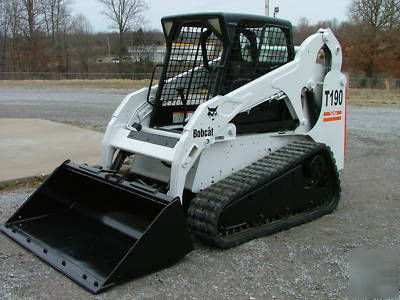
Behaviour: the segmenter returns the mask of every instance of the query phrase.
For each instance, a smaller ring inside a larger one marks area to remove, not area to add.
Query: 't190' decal
[[[329,90],[325,91],[325,105],[328,106],[333,106],[342,105],[343,103],[344,98],[344,94],[343,90]]]

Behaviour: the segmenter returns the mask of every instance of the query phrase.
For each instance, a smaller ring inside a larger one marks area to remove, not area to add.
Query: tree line
[[[27,72],[49,71],[70,72],[71,59],[78,59],[82,67],[82,71],[87,71],[87,59],[89,55],[89,36],[92,29],[85,16],[79,14],[72,17],[69,7],[71,3],[67,0],[0,0],[0,71]]]
[[[72,15],[72,0],[0,0],[0,72],[61,72],[65,73],[72,72],[123,72],[122,63],[109,66],[96,64],[96,58],[109,56],[122,58],[126,54],[128,45],[147,44],[155,44],[162,45],[162,33],[158,31],[151,31],[145,32],[137,26],[141,21],[141,13],[146,7],[142,0],[97,0],[104,5],[104,14],[111,20],[116,32],[104,33],[94,33],[93,28],[85,16],[81,14]]]
[[[114,31],[107,33],[96,33],[83,14],[72,15],[72,0],[0,0],[0,72],[83,72],[150,72],[154,63],[145,57],[138,62],[124,62],[123,58],[128,54],[128,47],[151,51],[155,49],[150,47],[162,46],[164,42],[162,32],[155,30],[141,30],[147,7],[144,0],[98,0],[104,7],[104,15],[112,22]],[[353,76],[374,77],[386,76],[400,78],[400,0],[349,0],[348,13],[348,20],[340,23],[335,19],[311,24],[306,18],[302,18],[294,28],[294,37],[296,45],[300,45],[303,40],[321,28],[331,28],[338,38],[344,51],[344,69]],[[98,64],[95,60],[104,57],[118,57],[118,63]]]
[[[296,27],[294,32],[295,42],[299,43],[320,28],[331,28],[339,40],[342,46],[344,55],[344,70],[354,76],[358,76],[370,78],[379,77],[392,77],[400,79],[400,0],[349,0],[348,13],[349,20],[341,23],[334,19],[329,21],[320,22],[311,26],[306,18],[302,18]]]

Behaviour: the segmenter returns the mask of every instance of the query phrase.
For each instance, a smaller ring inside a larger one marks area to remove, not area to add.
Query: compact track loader
[[[341,72],[342,50],[331,29],[322,29],[305,40],[300,47],[293,47],[292,25],[286,21],[260,16],[220,13],[167,16],[161,20],[166,40],[166,54],[161,69],[159,84],[129,94],[115,111],[105,133],[102,148],[102,168],[96,168],[67,161],[57,168],[1,228],[4,233],[95,294],[123,280],[167,266],[193,250],[190,234],[208,244],[222,248],[228,248],[261,236],[304,223],[331,212],[336,208],[340,197],[340,184],[338,172],[344,165],[346,102],[345,94],[346,78]]]

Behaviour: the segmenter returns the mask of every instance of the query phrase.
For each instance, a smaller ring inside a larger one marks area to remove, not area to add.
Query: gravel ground
[[[195,250],[183,259],[169,268],[122,284],[100,295],[93,296],[40,260],[20,247],[4,236],[0,234],[0,299],[34,298],[49,299],[84,299],[88,298],[103,299],[251,299],[342,299],[349,296],[349,257],[355,248],[400,248],[400,184],[400,105],[385,108],[349,107],[348,124],[348,153],[345,170],[341,172],[342,188],[342,198],[337,210],[332,214],[309,223],[274,235],[258,239],[229,250],[217,250],[195,243]],[[73,91],[61,89],[35,91],[35,89],[6,88],[7,98],[0,87],[0,117],[35,117],[80,123],[98,127],[104,126],[116,105],[122,99],[121,90],[111,91],[85,89]],[[4,222],[34,189],[19,189],[0,192],[0,222]],[[58,97],[56,103],[51,102],[50,96]],[[85,115],[83,108],[91,113]],[[15,104],[11,99],[18,99]]]

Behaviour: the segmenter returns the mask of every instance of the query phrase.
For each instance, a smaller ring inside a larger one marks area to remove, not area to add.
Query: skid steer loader
[[[221,13],[206,13],[164,17],[162,21],[166,42],[165,63],[154,68],[162,68],[159,84],[128,94],[116,110],[107,127],[102,146],[102,168],[96,168],[67,161],[57,168],[1,228],[3,232],[88,290],[97,293],[123,280],[170,265],[193,249],[191,235],[208,244],[222,248],[228,248],[258,237],[310,221],[336,209],[340,196],[339,170],[343,168],[345,144],[345,97],[346,77],[341,73],[342,49],[330,29],[322,29],[304,41],[300,47],[293,47],[292,25],[286,21],[261,16]]]

